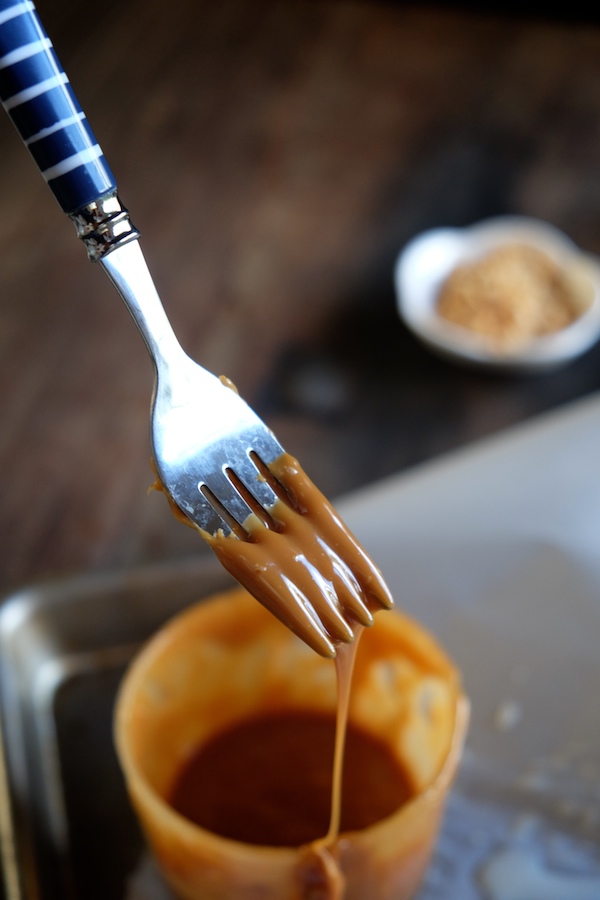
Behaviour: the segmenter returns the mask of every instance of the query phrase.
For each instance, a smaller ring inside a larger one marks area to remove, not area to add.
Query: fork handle
[[[0,0],[0,100],[61,207],[74,221],[79,235],[87,243],[88,254],[92,259],[99,258],[115,244],[115,218],[117,218],[116,236],[120,240],[138,237],[116,195],[116,181],[75,95],[32,2],[28,0]],[[89,242],[86,236],[104,222],[110,223],[109,232]]]

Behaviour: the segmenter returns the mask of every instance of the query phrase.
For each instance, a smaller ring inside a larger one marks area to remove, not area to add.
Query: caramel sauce
[[[266,713],[237,723],[212,738],[191,755],[175,779],[168,801],[173,808],[198,825],[224,837],[254,845],[297,847],[313,842],[327,833],[330,821],[333,763],[336,726],[335,716],[310,710],[287,710],[275,713]],[[344,801],[339,825],[342,831],[361,830],[390,815],[403,804],[410,795],[408,780],[385,745],[364,731],[349,724],[346,735],[346,748],[342,786]]]
[[[201,533],[223,565],[243,587],[320,655],[335,658],[338,686],[338,701],[336,718],[295,712],[241,723],[197,750],[177,777],[170,800],[174,808],[193,821],[218,834],[249,843],[277,846],[304,846],[298,867],[300,896],[336,900],[344,896],[344,878],[336,859],[336,844],[340,831],[362,829],[393,813],[411,794],[406,778],[385,746],[347,722],[353,664],[362,627],[373,625],[373,612],[393,607],[392,596],[374,563],[292,456],[284,454],[262,472],[279,498],[266,515],[260,508],[229,535]],[[190,524],[176,507],[173,511]]]

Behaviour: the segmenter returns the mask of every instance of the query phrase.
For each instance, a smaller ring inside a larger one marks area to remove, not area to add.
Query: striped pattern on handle
[[[33,3],[28,0],[0,0],[0,100],[65,213],[72,213],[116,189],[115,180],[41,23]]]

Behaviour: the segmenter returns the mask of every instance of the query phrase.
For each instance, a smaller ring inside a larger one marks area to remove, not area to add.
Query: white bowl
[[[398,258],[394,273],[398,308],[401,318],[420,340],[437,353],[454,360],[511,372],[541,372],[563,365],[582,354],[600,339],[600,263],[595,257],[584,253],[563,233],[545,222],[525,217],[497,217],[466,228],[441,228],[425,232],[408,243]],[[519,350],[496,351],[475,333],[445,320],[437,312],[437,298],[443,282],[456,266],[485,255],[500,246],[515,243],[529,244],[544,252],[577,282],[584,306],[582,314],[568,326],[556,332],[536,338]]]

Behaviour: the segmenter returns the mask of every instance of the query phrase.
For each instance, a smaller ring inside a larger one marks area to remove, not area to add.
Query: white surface
[[[406,325],[431,349],[452,359],[508,371],[544,371],[564,364],[589,349],[600,337],[600,264],[596,258],[581,252],[569,238],[549,224],[526,217],[497,217],[463,229],[441,228],[428,231],[410,241],[399,256],[394,273],[398,310]],[[508,243],[527,243],[545,252],[562,267],[578,274],[588,286],[591,302],[589,309],[569,326],[557,333],[536,339],[521,350],[503,353],[494,353],[480,337],[441,318],[436,312],[437,298],[443,282],[457,265],[482,256],[499,246]]]
[[[367,489],[337,504],[342,515],[379,564],[400,606],[421,620],[438,636],[461,667],[474,708],[463,768],[438,856],[421,898],[509,900],[515,896],[513,883],[486,893],[481,880],[487,863],[499,852],[521,847],[518,826],[524,813],[537,821],[537,840],[529,839],[530,869],[550,859],[547,877],[600,879],[600,396],[596,396]],[[567,838],[573,851],[553,859],[551,849]],[[452,852],[445,850],[462,830],[464,840]],[[576,883],[563,900],[576,899]],[[521,900],[537,900],[537,894],[524,895]]]

